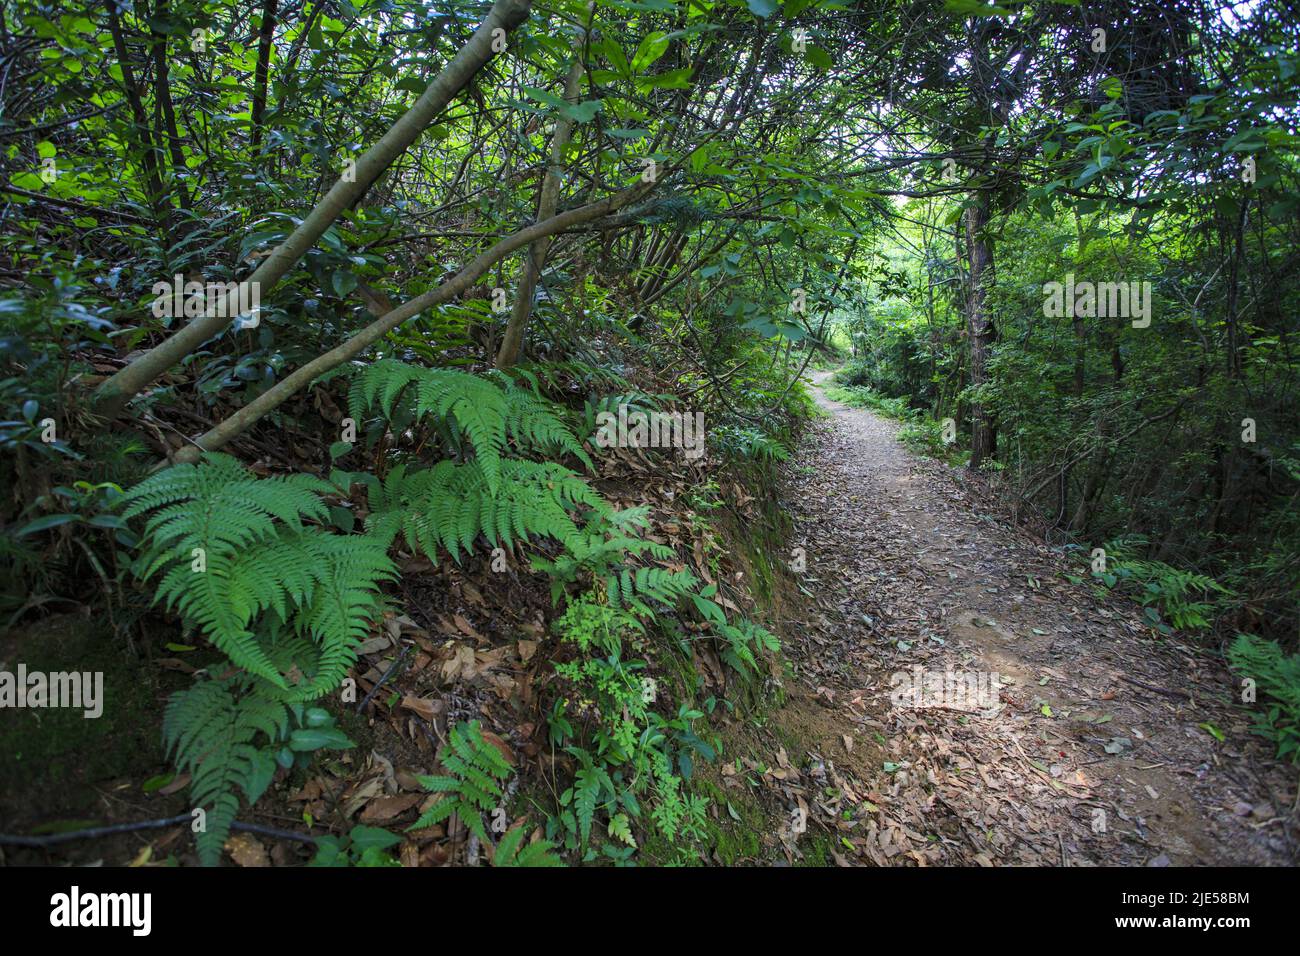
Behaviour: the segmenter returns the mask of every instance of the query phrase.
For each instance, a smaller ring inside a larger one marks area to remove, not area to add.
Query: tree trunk
[[[150,132],[149,124],[134,76],[117,9],[117,0],[106,0],[110,29],[126,95],[134,123],[134,134],[140,153],[150,197],[150,205],[163,227],[169,243],[171,230],[170,212],[160,174],[158,156]]]
[[[165,34],[152,30],[152,52],[155,76],[155,99],[161,111],[166,131],[157,133],[160,139],[165,136],[168,143],[173,184],[179,203],[184,210],[189,208],[189,196],[182,180],[187,171],[177,126],[170,85],[167,38]],[[158,0],[157,15],[165,19],[168,13],[167,0]]]
[[[511,313],[495,363],[496,368],[504,369],[516,364],[521,352],[528,323],[531,317],[536,289],[553,237],[547,236],[536,241],[530,247],[524,263]],[[548,166],[540,187],[537,220],[543,221],[555,215],[561,184],[565,151],[570,141],[575,123],[572,119],[561,114],[557,118],[550,146]],[[565,102],[576,102],[584,69],[582,51],[586,34],[581,32],[575,40],[575,55],[566,79],[564,94]]]
[[[258,55],[256,63],[251,109],[251,144],[255,152],[261,143],[263,121],[267,97],[269,63],[278,9],[278,0],[266,0],[261,19]]]
[[[529,16],[531,0],[498,0],[470,39],[425,90],[412,108],[357,160],[355,182],[337,181],[289,237],[266,258],[246,281],[264,298],[345,209],[349,207],[392,162],[396,160],[493,56],[493,31],[500,28],[510,32]],[[239,290],[234,291],[216,314],[200,316],[105,381],[95,393],[95,410],[106,417],[117,417],[134,395],[232,322],[233,309],[238,310]]]
[[[992,265],[992,249],[983,233],[989,218],[988,197],[980,192],[976,198],[976,204],[967,210],[966,227],[969,262],[969,292],[967,300],[967,331],[970,357],[969,384],[973,387],[979,387],[987,381],[986,367],[988,354],[995,337],[995,331],[986,307],[986,285]],[[972,449],[969,464],[970,469],[979,468],[985,458],[994,455],[996,437],[994,428],[982,403],[977,400],[971,402]]]
[[[654,189],[654,185],[640,184],[600,201],[569,210],[519,231],[500,241],[474,259],[449,280],[384,315],[345,342],[299,368],[198,439],[193,445],[183,447],[174,454],[173,459],[180,462],[196,462],[202,451],[220,448],[324,373],[352,359],[403,322],[428,309],[460,296],[481,276],[510,253],[539,239],[578,225],[611,215]]]

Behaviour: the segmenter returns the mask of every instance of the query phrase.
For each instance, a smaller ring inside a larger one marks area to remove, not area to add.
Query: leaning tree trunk
[[[302,257],[344,210],[350,207],[369,187],[419,136],[496,53],[496,30],[512,31],[529,16],[531,0],[498,0],[468,42],[432,81],[410,110],[356,161],[353,181],[338,180],[292,233],[267,257],[245,282],[264,297]],[[107,417],[117,417],[134,395],[230,324],[238,309],[240,290],[235,290],[215,312],[197,318],[109,378],[95,393],[95,411]]]
[[[612,215],[646,196],[656,185],[639,184],[599,201],[559,213],[548,219],[531,225],[501,240],[478,256],[445,282],[383,315],[346,341],[297,369],[189,445],[180,448],[172,457],[175,462],[196,462],[203,451],[217,450],[242,433],[297,392],[325,373],[354,358],[408,319],[460,296],[490,268],[515,251],[558,232]]]

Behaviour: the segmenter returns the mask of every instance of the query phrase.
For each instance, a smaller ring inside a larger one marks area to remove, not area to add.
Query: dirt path
[[[817,399],[832,417],[814,428],[788,490],[795,542],[806,551],[802,584],[817,610],[785,648],[812,696],[795,694],[789,708],[805,739],[816,740],[832,777],[863,802],[849,820],[836,802],[830,819],[843,838],[837,848],[842,862],[889,864],[1019,864],[1078,865],[1295,864],[1297,856],[1296,772],[1270,762],[1265,744],[1248,733],[1248,712],[1231,704],[1231,680],[1215,661],[1180,639],[1154,640],[1135,606],[1065,580],[1066,555],[1029,537],[996,515],[981,513],[980,500],[957,469],[913,456],[894,438],[898,426],[871,413],[831,402],[816,388]],[[948,671],[997,683],[990,701],[932,687],[922,703],[942,703],[949,709],[896,704],[890,696],[903,680]],[[1227,737],[1222,743],[1201,726],[1210,723]]]

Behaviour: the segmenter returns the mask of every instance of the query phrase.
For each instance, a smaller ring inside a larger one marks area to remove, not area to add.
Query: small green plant
[[[1135,555],[1137,549],[1146,544],[1144,536],[1132,535],[1106,542],[1107,565],[1104,571],[1094,571],[1092,575],[1109,589],[1126,591],[1144,606],[1144,618],[1152,629],[1168,635],[1175,629],[1191,632],[1210,629],[1217,614],[1236,594],[1209,576],[1180,569],[1159,561],[1138,559]]]
[[[598,815],[609,841],[631,851],[638,846],[633,830],[634,822],[643,819],[641,799],[649,798],[648,822],[671,842],[682,836],[695,840],[702,835],[707,801],[686,791],[696,755],[712,761],[716,751],[696,735],[693,724],[704,714],[683,704],[669,717],[654,709],[661,693],[655,682],[645,677],[646,663],[639,659],[625,659],[625,647],[644,639],[645,628],[635,613],[588,598],[572,603],[554,627],[564,642],[577,645],[578,659],[556,664],[556,672],[580,695],[572,704],[586,732],[579,739],[569,715],[569,700],[553,707],[550,724],[551,740],[578,761],[573,784],[560,795],[559,810],[548,823],[548,835],[561,839],[568,849],[587,849],[587,859],[596,858],[590,842]]]
[[[776,636],[748,619],[742,619],[736,624],[730,624],[722,607],[712,599],[718,592],[717,584],[711,584],[698,592],[690,595],[693,605],[721,639],[720,655],[723,661],[741,674],[750,675],[756,670],[759,657],[765,653],[779,651],[780,643]]]
[[[191,773],[190,791],[203,824],[196,841],[201,860],[206,866],[215,864],[240,806],[238,794],[241,790],[250,804],[257,801],[271,783],[277,764],[286,768],[303,765],[313,752],[322,749],[348,749],[354,744],[334,726],[334,717],[320,708],[305,708],[299,703],[286,705],[277,689],[264,680],[242,676],[201,682],[172,696],[164,713],[163,738],[168,752],[175,751],[178,769]]]
[[[359,825],[353,828],[346,837],[324,836],[317,839],[317,853],[308,865],[315,867],[388,867],[401,866],[400,862],[386,851],[401,842],[401,837],[381,828]]]
[[[450,752],[444,752],[440,760],[447,774],[417,777],[422,786],[433,792],[447,794],[444,798],[425,811],[409,830],[425,828],[447,819],[454,813],[469,831],[485,841],[489,838],[481,815],[498,807],[503,795],[502,785],[512,772],[511,764],[497,747],[485,740],[478,720],[458,723],[450,732]]]
[[[656,567],[634,567],[629,559],[646,554],[661,561],[674,557],[672,550],[665,545],[634,536],[634,532],[647,524],[648,507],[642,506],[618,511],[607,510],[592,516],[583,530],[566,539],[566,551],[552,560],[534,558],[533,567],[548,574],[552,581],[552,601],[558,603],[570,585],[592,579],[601,585],[610,604],[632,610],[644,615],[653,613],[648,601],[671,607],[692,591],[696,583],[695,576],[686,570],[674,571]]]
[[[523,845],[524,828],[520,826],[507,831],[496,846],[492,859],[492,866],[497,867],[564,867],[563,861],[553,852],[554,844],[544,839]]]
[[[1269,740],[1276,746],[1278,759],[1300,763],[1300,654],[1286,655],[1277,641],[1265,640],[1253,634],[1240,633],[1227,651],[1228,660],[1239,674],[1255,681],[1256,693],[1266,699],[1253,704],[1257,711],[1253,731]]]
[[[723,425],[713,430],[712,438],[724,457],[733,460],[768,465],[788,459],[790,451],[779,441],[758,428]]]

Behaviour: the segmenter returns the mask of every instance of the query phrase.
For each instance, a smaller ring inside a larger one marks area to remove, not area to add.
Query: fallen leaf
[[[419,698],[408,695],[401,700],[401,705],[404,709],[412,711],[426,720],[432,721],[444,710],[444,703],[441,699]]]
[[[270,866],[270,860],[265,847],[250,833],[236,833],[226,841],[225,848],[237,866],[258,868]]]
[[[383,796],[372,800],[366,805],[359,818],[361,823],[383,823],[391,820],[420,803],[426,796],[420,792],[395,796]]]

